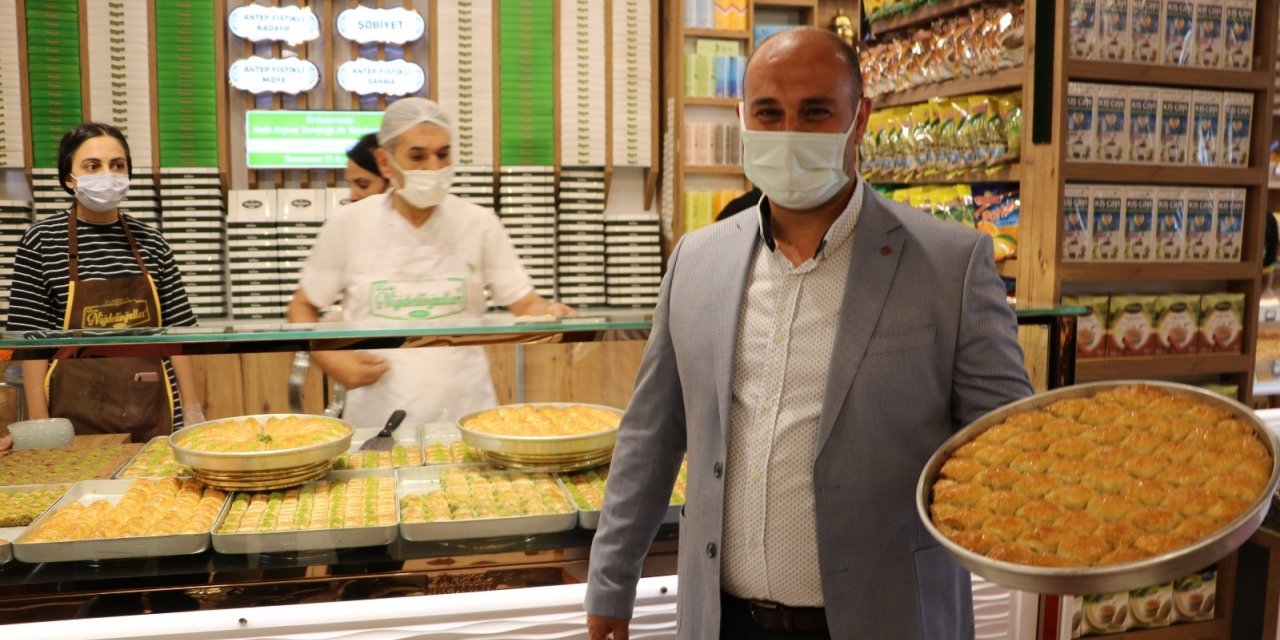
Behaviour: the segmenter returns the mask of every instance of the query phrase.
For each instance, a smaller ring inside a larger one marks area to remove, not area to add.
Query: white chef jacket
[[[492,211],[449,194],[422,227],[415,227],[392,208],[391,194],[378,194],[339,208],[324,225],[302,272],[300,287],[311,305],[322,308],[341,301],[344,321],[394,323],[475,317],[484,312],[489,300],[502,307],[512,304],[535,290],[500,221]],[[389,370],[377,383],[349,391],[343,417],[358,427],[381,427],[393,410],[407,411],[406,424],[451,420],[469,412],[491,407],[497,403],[484,352],[480,347],[448,347],[374,351],[388,360]]]

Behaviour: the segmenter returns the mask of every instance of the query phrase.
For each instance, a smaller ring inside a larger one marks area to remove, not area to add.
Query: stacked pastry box
[[[1238,262],[1242,259],[1243,223],[1245,204],[1245,189],[1069,184],[1065,187],[1062,254],[1064,262]]]
[[[11,249],[6,254],[0,257],[0,282],[11,283],[16,249],[21,239],[33,222],[33,210],[30,202],[17,200],[0,200],[0,244]],[[7,320],[8,301],[9,291],[7,287],[4,291],[0,291],[0,321]]]
[[[160,170],[160,202],[162,230],[176,257],[193,312],[201,319],[224,319],[227,315],[227,297],[224,269],[227,253],[225,230],[226,206],[217,167],[165,167]]]
[[[277,199],[275,190],[239,190],[230,192],[231,208],[227,222],[228,244],[228,263],[231,286],[231,315],[234,320],[282,318],[286,301],[281,299],[280,292],[286,285],[286,280],[281,271],[276,236]]]
[[[610,307],[653,307],[657,301],[662,275],[662,260],[660,240],[660,221],[650,213],[614,214],[605,220],[606,257],[605,261],[607,302]]]
[[[1244,322],[1244,293],[1208,293],[1204,294],[1065,295],[1062,299],[1064,305],[1086,307],[1087,314],[1077,319],[1077,357],[1084,358],[1195,354],[1200,353],[1241,353]]]
[[[298,285],[303,266],[313,247],[326,218],[326,211],[323,189],[282,189],[277,191],[277,210],[275,236],[281,282],[277,291],[280,301],[277,317],[283,317],[285,309]]]
[[[605,262],[606,248],[606,212],[605,171],[603,167],[578,166],[561,169],[558,196],[557,229],[557,242],[558,246],[556,271],[559,301],[578,307],[602,307],[606,302]]]
[[[512,246],[538,292],[545,297],[552,298],[556,296],[556,195],[554,166],[503,166],[499,174],[499,208],[500,218],[510,237]]]
[[[1214,566],[1165,583],[1127,592],[1062,597],[1059,638],[1078,638],[1084,636],[1118,633],[1128,630],[1163,627],[1178,623],[1213,620],[1215,612],[1217,570]]]

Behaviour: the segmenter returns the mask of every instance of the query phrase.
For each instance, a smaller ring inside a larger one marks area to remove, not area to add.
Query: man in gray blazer
[[[926,532],[913,507],[916,482],[928,458],[951,433],[985,413],[1031,393],[988,236],[885,200],[855,175],[855,155],[871,106],[862,96],[856,53],[835,36],[819,29],[802,28],[774,36],[757,49],[747,67],[741,115],[745,174],[766,195],[755,208],[687,236],[672,252],[632,401],[622,421],[600,524],[591,552],[587,609],[591,639],[626,640],[642,561],[659,526],[681,459],[688,453],[688,483],[679,542],[679,637],[690,640],[764,638],[944,639],[973,637],[970,578]]]

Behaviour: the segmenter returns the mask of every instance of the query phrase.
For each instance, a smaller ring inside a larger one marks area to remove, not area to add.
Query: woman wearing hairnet
[[[384,113],[375,154],[381,174],[390,178],[392,190],[341,207],[325,224],[303,270],[300,285],[287,310],[289,322],[317,322],[319,309],[341,302],[344,321],[413,322],[446,318],[453,323],[483,314],[490,299],[518,315],[571,315],[571,308],[539,297],[512,247],[505,229],[492,211],[450,195],[452,128],[447,114],[433,101],[414,97],[397,100]],[[358,427],[380,427],[394,409],[404,409],[411,424],[455,417],[497,404],[485,354],[479,346],[396,350],[315,352],[312,357],[329,375],[349,389],[343,417]]]

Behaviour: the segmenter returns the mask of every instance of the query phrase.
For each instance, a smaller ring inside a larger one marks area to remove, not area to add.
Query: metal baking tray
[[[162,476],[123,476],[135,463],[139,462],[143,455],[150,449],[154,447],[163,446],[168,447],[169,436],[156,436],[149,441],[134,455],[113,475],[113,479],[136,479],[142,477],[164,477]],[[184,465],[175,477],[183,478],[191,476],[191,469]],[[176,462],[176,455],[174,459]]]
[[[446,522],[400,523],[400,534],[406,541],[437,541],[514,536],[568,531],[574,528],[578,518],[575,504],[558,477],[552,475],[571,510],[563,514],[486,518]],[[396,498],[398,504],[406,495],[421,494],[438,489],[440,479],[449,468],[479,469],[495,475],[506,474],[506,471],[482,464],[466,464],[462,465],[434,465],[396,470],[397,480]]]
[[[578,526],[585,529],[594,530],[598,528],[600,516],[602,512],[599,510],[578,510]],[[678,523],[680,514],[685,504],[673,504],[668,507],[661,524],[671,524]]]
[[[330,460],[349,448],[354,430],[349,423],[325,416],[283,414],[258,414],[210,421],[179,430],[169,439],[177,460],[198,471],[231,472],[250,474],[302,467]],[[255,419],[263,426],[269,418],[286,418],[301,415],[308,418],[319,418],[341,422],[350,430],[346,436],[330,442],[284,450],[239,452],[207,452],[190,450],[183,446],[184,440],[201,431],[230,421]]]
[[[406,446],[417,446],[422,454],[425,448],[420,427],[416,428],[405,425],[401,425],[392,435],[395,444]],[[350,445],[343,454],[360,454],[360,447],[367,441],[372,439],[379,433],[381,429],[369,428],[355,428]],[[358,469],[335,469],[333,471],[354,470]],[[408,466],[422,466],[418,464]]]
[[[927,530],[948,552],[960,566],[995,583],[1022,590],[1048,594],[1084,594],[1126,591],[1164,582],[1196,571],[1217,561],[1242,545],[1260,526],[1280,482],[1280,458],[1276,438],[1261,420],[1243,404],[1198,387],[1170,382],[1145,380],[1125,380],[1081,384],[1050,391],[1014,402],[986,414],[949,438],[932,456],[923,470],[917,488],[917,512]],[[1090,397],[1102,391],[1128,385],[1145,385],[1188,396],[1230,411],[1235,418],[1251,426],[1272,457],[1273,463],[1270,481],[1252,506],[1233,521],[1207,538],[1178,550],[1132,563],[1086,568],[1045,568],[998,561],[965,549],[940,532],[933,524],[929,511],[931,491],[942,465],[954,451],[1013,414],[1045,406],[1061,399]]]
[[[306,551],[321,551],[342,548],[365,547],[386,545],[396,540],[397,524],[378,527],[360,527],[295,531],[224,534],[218,532],[227,514],[228,508],[220,515],[213,528],[212,539],[213,549],[222,554],[272,553]],[[334,471],[325,476],[325,480],[339,480],[356,478],[395,477],[395,472],[390,469]],[[399,522],[399,510],[397,497],[396,514]]]
[[[451,464],[467,464],[483,462],[483,453],[464,441],[455,423],[429,423],[422,426],[422,443],[424,458],[424,464],[428,465]],[[441,445],[445,447],[450,447],[456,443],[464,443],[473,453],[473,460],[453,460],[446,462],[433,462],[427,459],[427,449],[435,445]]]
[[[557,402],[507,405],[470,413],[458,419],[457,424],[464,441],[484,453],[488,459],[499,465],[534,471],[568,471],[596,466],[609,462],[619,429],[579,435],[538,437],[534,436],[507,436],[476,432],[465,427],[466,422],[485,412],[503,408],[530,407],[558,407],[585,406],[616,413],[621,416],[623,411],[615,407],[583,403]]]
[[[117,480],[92,480],[75,483],[66,494],[29,527],[26,533],[14,541],[14,554],[18,560],[30,563],[138,558],[195,554],[205,551],[209,545],[210,533],[206,531],[202,533],[84,540],[61,542],[26,542],[25,538],[61,509],[73,501],[87,505],[102,498],[115,505],[136,480],[130,479]],[[229,498],[224,504],[216,522],[229,504]]]
[[[6,542],[0,542],[0,565],[6,564],[14,559],[12,542],[26,533],[28,526],[19,526],[17,527],[0,527],[0,539]],[[59,490],[64,493],[72,487],[71,483],[52,483],[50,484],[18,485],[0,486],[0,494],[7,493],[23,493],[35,491]]]

